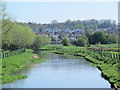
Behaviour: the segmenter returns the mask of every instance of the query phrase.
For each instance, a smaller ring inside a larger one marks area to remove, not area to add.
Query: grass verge
[[[110,82],[113,87],[115,87],[120,88],[120,77],[119,75],[120,71],[120,67],[119,65],[120,61],[117,59],[111,58],[111,56],[103,56],[98,53],[97,53],[94,51],[90,50],[86,50],[86,48],[84,47],[68,46],[64,46],[66,47],[62,47],[61,49],[55,49],[51,52],[53,52],[57,54],[63,54],[63,55],[65,54],[77,56],[83,57],[87,60],[92,63],[96,66],[101,70],[102,74],[104,77],[106,79]],[[117,52],[109,51],[111,52],[109,53],[119,53]],[[53,47],[52,45],[51,47]],[[48,47],[47,48],[48,50]]]
[[[21,54],[8,57],[2,59],[2,83],[4,84],[5,83],[9,83],[19,79],[24,79],[28,77],[25,75],[13,75],[11,74],[19,70],[25,66],[27,66],[25,65],[32,62],[41,63],[39,62],[44,62],[46,61],[39,59],[41,58],[33,59],[32,56],[36,56],[36,54],[32,53],[32,50],[27,50],[26,52]]]

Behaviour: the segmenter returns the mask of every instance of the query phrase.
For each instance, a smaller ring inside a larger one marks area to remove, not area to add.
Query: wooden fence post
[[[0,52],[0,57],[3,58],[11,56],[20,54],[25,52],[27,50],[23,49],[21,50],[12,51],[6,52]]]
[[[2,58],[2,52],[0,52],[0,58]]]

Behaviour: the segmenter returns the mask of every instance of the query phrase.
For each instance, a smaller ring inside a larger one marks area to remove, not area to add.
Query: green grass
[[[31,53],[35,50],[30,49],[26,49],[26,52],[31,52]]]
[[[24,66],[26,64],[31,62],[32,58],[32,56],[36,55],[32,53],[28,53],[26,52],[18,55],[16,55],[5,58],[2,59],[2,74],[9,74]]]
[[[116,48],[120,48],[118,47],[120,44],[97,44],[95,45],[91,45],[91,47],[99,47],[108,48],[106,49],[111,48],[109,49]]]
[[[104,56],[99,54],[100,53],[95,52],[92,50],[88,50],[84,47],[68,46],[64,46],[60,49],[55,49],[53,52],[60,54],[67,55],[67,54],[69,55],[73,55],[81,57],[81,56],[85,58],[92,63],[94,64],[92,65],[98,66],[101,70],[102,73],[107,76],[108,79],[110,83],[112,83],[118,87],[120,87],[120,78],[118,77],[118,73],[120,73],[120,70],[117,68],[120,68],[120,66],[118,66],[118,59],[115,59],[108,56]],[[118,54],[118,52],[110,51],[104,51],[104,53],[108,53],[109,52],[111,53]],[[112,44],[111,48],[112,46],[112,48],[117,46],[115,45],[117,44]],[[105,47],[110,47],[110,45],[101,45]],[[51,46],[53,45],[49,46],[49,47],[53,47]]]
[[[44,60],[39,59],[41,58],[33,59],[32,56],[36,56],[37,55],[32,53],[33,50],[27,49],[28,50],[24,53],[8,57],[2,59],[2,74],[3,78],[2,79],[2,83],[7,83],[12,82],[16,80],[25,78],[28,76],[22,75],[10,75],[13,73],[19,70],[23,67],[27,65],[26,64],[33,62],[38,62],[36,63],[44,62]]]
[[[2,78],[3,80],[2,81],[3,85],[5,83],[10,83],[20,79],[24,79],[28,77],[25,75],[3,75]]]
[[[51,50],[60,49],[64,46],[61,45],[47,45],[42,48],[40,49],[47,49]]]

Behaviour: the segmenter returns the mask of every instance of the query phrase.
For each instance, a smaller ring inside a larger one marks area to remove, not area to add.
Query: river
[[[14,82],[8,84],[4,84],[3,87],[4,88],[110,88],[110,83],[103,78],[102,79],[101,72],[96,68],[98,67],[93,66],[87,61],[81,58],[74,57],[68,56],[59,55],[52,53],[48,51],[43,51],[39,53],[40,57],[44,60],[46,60],[46,62],[38,63],[33,63],[28,65],[19,71],[14,74],[21,74],[29,76],[26,79],[18,80]]]

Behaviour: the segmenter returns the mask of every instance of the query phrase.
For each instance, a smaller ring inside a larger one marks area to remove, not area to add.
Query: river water
[[[81,58],[74,57],[68,56],[59,55],[52,53],[48,51],[43,51],[39,53],[40,57],[44,60],[46,60],[46,62],[38,63],[39,64],[33,63],[28,65],[19,71],[14,74],[21,74],[29,76],[26,79],[18,80],[14,82],[8,84],[4,84],[3,87],[4,88],[110,88],[110,83],[103,78],[102,79],[101,73],[95,66],[89,65],[91,64],[87,61]]]

